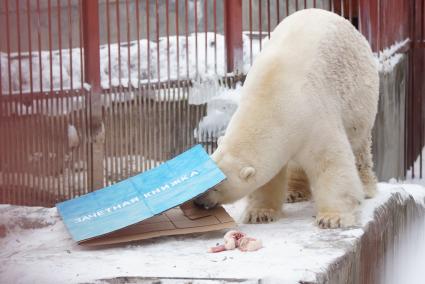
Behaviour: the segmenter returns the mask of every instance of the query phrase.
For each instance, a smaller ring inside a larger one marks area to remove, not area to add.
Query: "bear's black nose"
[[[212,209],[217,206],[217,202],[212,201],[208,198],[208,194],[205,194],[200,196],[194,200],[194,204],[202,208],[207,209],[207,210]]]

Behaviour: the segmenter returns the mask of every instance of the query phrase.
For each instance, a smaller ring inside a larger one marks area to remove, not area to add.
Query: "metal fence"
[[[411,166],[424,145],[423,139],[424,49],[424,0],[355,1],[323,0],[111,0],[88,1],[78,0],[0,0],[0,202],[47,206],[59,201],[83,194],[153,167],[197,143],[203,143],[211,153],[220,129],[201,131],[199,126],[208,112],[208,103],[220,94],[232,96],[230,89],[238,86],[272,30],[282,19],[299,9],[315,7],[333,11],[349,19],[367,38],[376,52],[382,50],[395,42],[408,39],[399,51],[409,54],[409,87],[406,110],[406,167]]]

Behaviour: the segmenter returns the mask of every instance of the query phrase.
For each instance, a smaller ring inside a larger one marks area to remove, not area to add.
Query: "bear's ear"
[[[251,167],[252,166],[248,166],[243,168],[242,168],[240,172],[240,178],[244,180],[248,180],[251,177],[255,175],[255,168]]]
[[[222,136],[218,137],[217,142],[218,147],[221,143],[224,137],[225,136]]]

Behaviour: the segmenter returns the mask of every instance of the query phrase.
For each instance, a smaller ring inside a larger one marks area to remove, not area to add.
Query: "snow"
[[[379,64],[379,71],[385,73],[390,73],[403,57],[403,55],[398,51],[409,42],[409,39],[404,39],[406,40],[395,42],[392,46],[388,47],[376,54],[375,55]]]
[[[195,78],[207,76],[225,76],[227,72],[226,68],[225,41],[223,34],[206,33],[188,34],[187,41],[184,35],[159,38],[158,42],[150,41],[146,39],[118,44],[100,45],[100,71],[102,88],[121,86],[127,87],[131,85],[136,88],[139,83],[173,80],[185,78]],[[11,89],[12,94],[31,91],[30,65],[32,68],[33,92],[40,92],[42,87],[43,91],[56,90],[67,90],[71,88],[71,78],[74,88],[81,88],[81,67],[80,48],[56,50],[51,52],[45,51],[21,52],[21,62],[17,53],[6,54],[0,51],[0,60],[2,79],[2,94],[9,94]],[[247,72],[250,66],[250,36],[244,32],[243,37],[243,52],[244,68],[243,72]],[[260,41],[255,37],[252,41],[252,50],[253,58],[259,52]],[[8,72],[10,62],[10,78]],[[20,76],[22,81],[20,85]]]
[[[415,191],[415,199],[422,202],[425,197],[425,189],[420,193],[416,186],[381,183],[379,187],[379,195],[375,198],[364,202],[360,227],[345,229],[323,230],[314,225],[314,205],[310,202],[290,204],[284,206],[285,217],[275,223],[259,225],[240,224],[239,229],[251,236],[263,240],[264,248],[255,252],[228,251],[217,254],[206,253],[207,248],[221,242],[224,232],[217,232],[174,237],[164,237],[151,240],[99,248],[86,248],[75,244],[71,239],[55,208],[41,208],[0,205],[0,283],[66,283],[85,282],[118,277],[144,277],[223,278],[262,279],[266,281],[282,283],[299,283],[298,281],[314,281],[316,275],[354,246],[354,242],[363,234],[363,229],[372,218],[375,208],[383,204],[394,194],[401,194],[402,198],[411,198],[408,192]],[[244,201],[225,207],[236,220],[240,220]]]
[[[199,123],[194,135],[198,140],[200,142],[211,142],[207,139],[214,139],[223,135],[231,118],[238,106],[241,98],[242,85],[238,83],[235,89],[231,89],[220,87],[214,93],[207,102],[207,115],[203,117]]]

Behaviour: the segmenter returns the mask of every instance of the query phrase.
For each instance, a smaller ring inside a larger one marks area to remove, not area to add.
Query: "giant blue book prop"
[[[179,205],[203,193],[225,179],[224,175],[201,146],[197,145],[189,150],[153,169],[129,178],[113,185],[56,205],[70,233],[75,241],[80,242],[113,232],[150,218]],[[178,213],[173,211],[172,214],[168,213],[170,223],[175,219]],[[188,215],[187,224],[196,225],[189,222],[196,222]],[[198,212],[193,214],[203,217],[206,215],[192,208]],[[163,222],[158,219],[158,223]],[[175,229],[179,229],[178,225]]]

